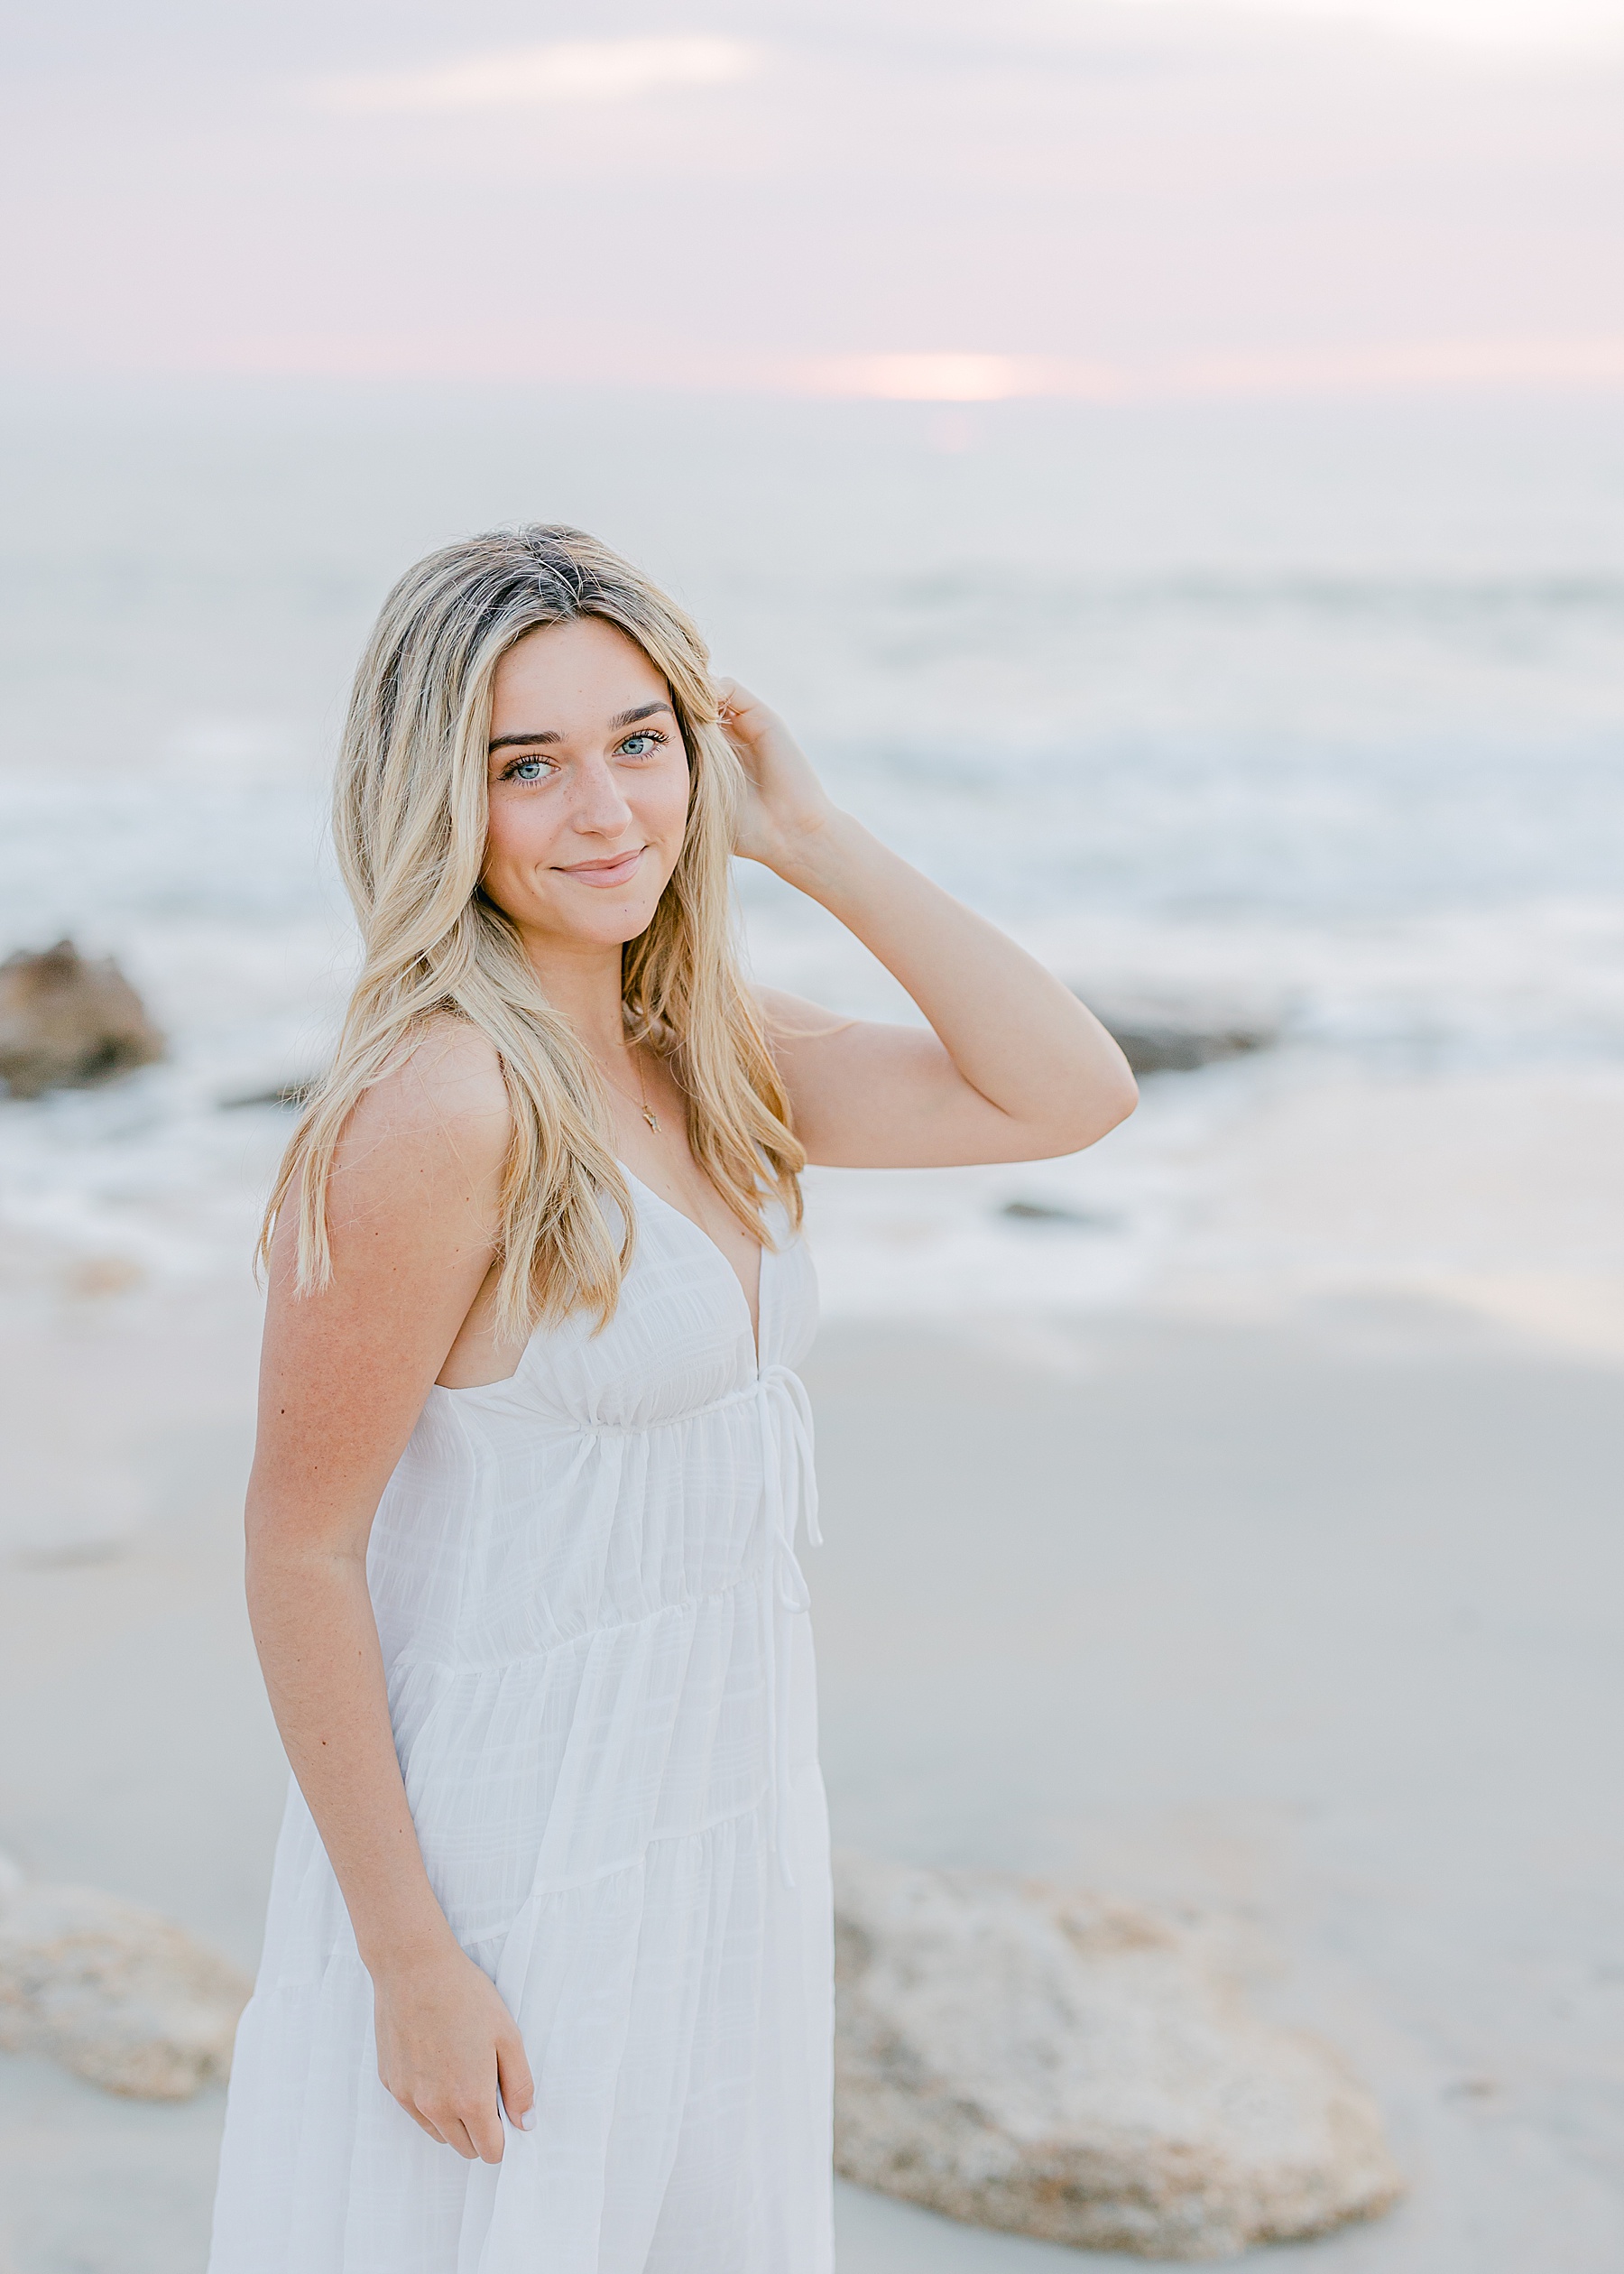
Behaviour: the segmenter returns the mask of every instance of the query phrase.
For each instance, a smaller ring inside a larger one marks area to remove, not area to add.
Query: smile
[[[606,860],[561,866],[558,872],[593,888],[612,888],[626,883],[635,873],[647,848],[640,846],[622,855]]]

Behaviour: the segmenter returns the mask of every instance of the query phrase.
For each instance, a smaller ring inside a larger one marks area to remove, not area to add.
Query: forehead
[[[616,627],[598,618],[590,617],[537,628],[516,642],[499,661],[493,689],[492,735],[591,728],[632,705],[668,697],[664,679],[639,646]]]

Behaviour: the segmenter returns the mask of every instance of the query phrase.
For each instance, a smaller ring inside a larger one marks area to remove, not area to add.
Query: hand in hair
[[[835,810],[815,772],[780,717],[735,679],[716,681],[719,723],[743,764],[747,787],[734,827],[734,850],[740,856],[759,862],[781,874],[790,875],[814,841],[835,816]]]

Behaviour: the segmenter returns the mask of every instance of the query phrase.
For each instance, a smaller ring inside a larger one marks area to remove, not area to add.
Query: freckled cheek
[[[486,875],[515,874],[531,877],[538,867],[546,865],[559,831],[535,811],[494,803],[488,822],[484,869]]]
[[[644,832],[660,844],[669,859],[674,863],[686,833],[688,802],[688,781],[685,769],[678,776],[647,784],[644,797],[635,802],[634,809]]]

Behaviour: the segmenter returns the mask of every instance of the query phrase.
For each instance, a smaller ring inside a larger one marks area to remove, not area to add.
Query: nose
[[[598,758],[589,761],[577,771],[571,820],[580,833],[615,837],[623,834],[633,817],[614,772],[605,759]]]

